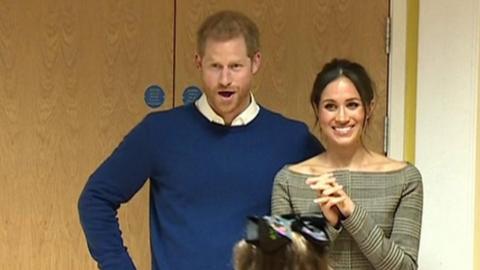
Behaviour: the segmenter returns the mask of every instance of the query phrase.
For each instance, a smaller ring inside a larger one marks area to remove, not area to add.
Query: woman
[[[409,162],[392,160],[367,148],[363,142],[363,138],[374,107],[374,93],[372,81],[365,70],[361,65],[345,60],[334,59],[323,68],[316,78],[311,95],[311,101],[326,149],[324,153],[297,164],[284,166],[276,175],[272,197],[272,214],[279,215],[290,213],[322,212],[327,221],[327,234],[332,242],[329,254],[329,261],[333,269],[389,269],[417,269],[417,260],[420,236],[423,196],[422,182],[420,172]]]

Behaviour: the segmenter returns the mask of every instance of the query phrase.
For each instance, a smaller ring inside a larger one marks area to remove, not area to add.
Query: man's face
[[[195,58],[197,67],[201,70],[204,87],[204,92],[211,107],[218,115],[222,117],[227,125],[249,105],[250,101],[250,93],[253,77],[259,69],[261,56],[258,51],[252,58],[248,58],[246,44],[244,38],[241,36],[225,41],[218,41],[210,39],[206,41],[205,48],[203,57],[197,54]]]

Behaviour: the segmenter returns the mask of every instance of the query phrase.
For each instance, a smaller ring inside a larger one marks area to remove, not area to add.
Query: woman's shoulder
[[[373,153],[371,160],[367,163],[364,169],[367,171],[378,172],[391,172],[400,171],[405,169],[410,165],[407,161],[396,160],[377,153]]]
[[[417,167],[408,161],[398,160],[383,156],[381,156],[377,161],[372,163],[370,168],[372,171],[390,173],[398,173],[404,176],[407,182],[412,181],[421,181],[421,176],[420,172]]]
[[[287,164],[282,167],[276,174],[274,178],[275,185],[276,184],[284,184],[293,180],[302,180],[302,181],[310,176],[311,176],[307,171],[303,169],[301,163],[296,163],[298,164]]]
[[[323,160],[324,158],[323,154],[319,154],[309,159],[303,161],[299,163],[289,165],[285,169],[289,171],[290,173],[306,175],[310,176],[315,175],[320,175],[327,172],[331,171],[333,169],[326,165],[327,163]]]

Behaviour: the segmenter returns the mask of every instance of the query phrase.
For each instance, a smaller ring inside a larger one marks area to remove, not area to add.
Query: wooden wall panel
[[[281,112],[287,116],[305,121],[313,129],[314,118],[309,102],[309,97],[314,78],[324,64],[334,57],[343,57],[352,59],[361,63],[369,70],[377,86],[378,95],[375,116],[368,132],[367,143],[379,152],[383,152],[383,123],[386,112],[386,94],[388,67],[388,57],[385,51],[385,29],[388,12],[388,1],[357,1],[353,0],[333,1],[324,0],[318,1],[291,1],[287,0],[245,1],[223,0],[219,1],[183,0],[177,3],[177,31],[176,92],[175,105],[182,104],[182,92],[188,86],[194,84],[201,86],[200,78],[192,63],[195,46],[195,31],[203,18],[215,11],[226,8],[238,10],[247,13],[258,23],[261,33],[263,65],[259,73],[253,90],[258,100],[265,106]]]
[[[26,0],[18,1],[0,1],[0,143],[0,248],[0,269],[96,269],[96,265],[90,257],[79,222],[77,211],[78,196],[88,177],[103,159],[107,157],[125,135],[149,110],[143,100],[145,88],[151,84],[160,84],[167,92],[165,105],[161,109],[170,108],[172,103],[173,2],[139,0],[77,1],[50,0],[40,1]],[[143,189],[120,213],[121,225],[127,245],[139,269],[150,268],[148,213],[148,184]]]

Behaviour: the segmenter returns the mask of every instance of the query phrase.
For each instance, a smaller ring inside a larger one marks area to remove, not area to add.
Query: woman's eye
[[[325,103],[324,108],[329,111],[333,111],[337,108],[336,107],[335,105],[330,103],[331,104],[326,104]]]
[[[355,109],[359,107],[360,105],[360,104],[356,102],[352,102],[347,104],[347,108],[351,109]]]

